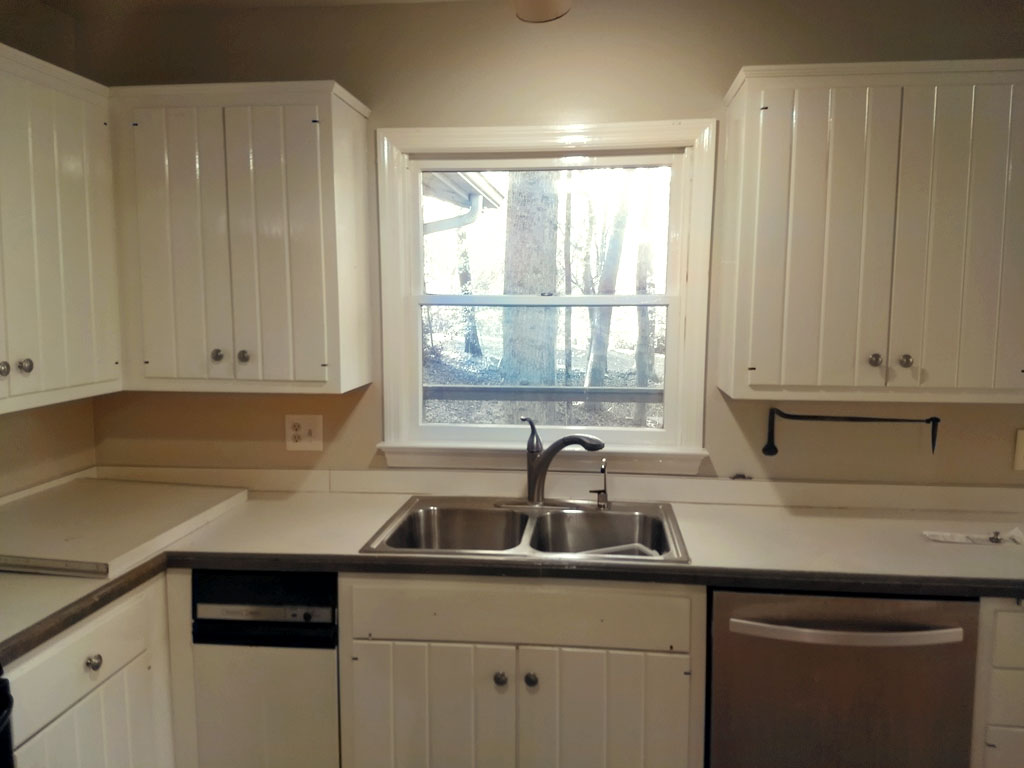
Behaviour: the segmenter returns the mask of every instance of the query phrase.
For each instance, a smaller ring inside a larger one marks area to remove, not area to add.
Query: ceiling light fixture
[[[519,19],[527,22],[536,23],[552,21],[561,17],[568,13],[571,7],[572,0],[514,0],[516,14]]]

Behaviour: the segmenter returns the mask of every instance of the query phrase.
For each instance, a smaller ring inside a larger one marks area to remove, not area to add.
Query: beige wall
[[[201,12],[192,10],[86,18],[77,25],[78,71],[107,84],[320,78],[336,79],[372,107],[372,126],[579,122],[720,116],[721,98],[741,64],[1024,56],[1024,4],[1019,0],[858,0],[576,0],[574,11],[558,22],[541,26],[516,23],[505,0],[474,2],[308,9]],[[729,403],[715,388],[715,343],[710,348],[706,440],[711,456],[703,472],[728,476],[739,472],[758,477],[925,482],[1024,484],[1024,474],[1010,469],[1014,429],[1024,426],[1024,406],[881,406],[789,404],[793,410],[943,418],[937,455],[930,456],[926,427],[781,423],[778,457],[761,456],[768,403]],[[102,464],[358,468],[370,465],[381,434],[380,389],[375,383],[366,390],[343,397],[266,397],[124,393],[97,399],[95,404],[97,451]],[[324,413],[328,444],[323,454],[286,453],[282,445],[284,413]],[[712,306],[712,342],[716,339],[717,315]]]
[[[0,415],[0,496],[92,466],[96,463],[92,401],[80,400],[53,406]]]

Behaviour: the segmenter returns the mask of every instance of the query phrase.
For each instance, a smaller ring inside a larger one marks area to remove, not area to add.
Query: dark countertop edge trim
[[[168,567],[250,570],[269,570],[278,568],[363,573],[379,573],[537,577],[700,584],[713,588],[772,590],[776,591],[841,592],[947,597],[1024,597],[1024,580],[932,576],[740,569],[681,564],[607,563],[581,565],[564,562],[453,560],[431,557],[362,554],[354,555],[302,555],[175,552],[167,552]]]
[[[951,577],[741,569],[674,564],[606,563],[583,565],[565,562],[450,560],[433,557],[358,554],[352,555],[248,554],[215,552],[168,552],[155,556],[0,643],[0,665],[7,665],[169,568],[211,568],[233,570],[335,571],[341,573],[376,573],[560,578],[698,584],[717,589],[740,589],[942,597],[947,598],[1024,597],[1024,581]]]
[[[0,643],[0,665],[7,665],[139,586],[166,571],[167,559],[165,553],[159,553],[148,560],[106,583]]]

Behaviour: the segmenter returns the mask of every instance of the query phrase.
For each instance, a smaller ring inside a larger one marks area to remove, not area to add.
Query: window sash
[[[422,227],[418,173],[423,169],[480,170],[481,160],[511,169],[510,155],[517,153],[547,153],[565,155],[587,151],[591,165],[607,165],[624,156],[637,165],[650,165],[667,150],[680,159],[681,169],[673,169],[672,215],[681,225],[673,228],[669,250],[679,258],[667,276],[666,294],[641,297],[643,301],[668,306],[669,343],[675,350],[667,350],[675,381],[665,381],[665,430],[586,427],[609,442],[609,449],[696,457],[705,453],[702,448],[708,283],[715,148],[715,122],[708,120],[673,121],[549,127],[385,129],[378,131],[378,157],[384,349],[384,383],[385,439],[381,447],[401,463],[403,455],[427,456],[432,449],[459,450],[459,446],[521,449],[522,428],[509,425],[443,425],[423,423],[420,319],[423,305],[454,303],[446,297],[425,295],[422,286]],[[619,296],[581,297],[518,297],[506,301],[538,301],[539,306],[571,306],[581,299],[596,305],[629,305],[636,297]],[[494,297],[458,296],[457,303],[484,305]],[[564,432],[564,427],[540,431],[546,441]],[[547,167],[565,168],[567,161],[552,157]],[[517,162],[536,167],[536,159],[513,158]],[[641,158],[632,153],[641,151],[657,153]]]
[[[557,296],[547,296],[523,294],[422,294],[413,298],[419,306],[530,307],[558,307],[637,306],[670,306],[678,301],[677,297],[664,294],[608,294]]]

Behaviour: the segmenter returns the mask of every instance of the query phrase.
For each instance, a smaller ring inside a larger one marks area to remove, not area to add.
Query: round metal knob
[[[882,365],[883,359],[882,355],[878,352],[871,354],[868,358],[868,364],[872,367],[878,367]]]
[[[913,366],[914,362],[914,358],[909,354],[904,354],[900,356],[898,361],[900,366],[904,368],[909,368]]]
[[[98,671],[101,667],[103,663],[103,658],[101,654],[94,654],[96,655],[91,655],[86,658],[85,663],[86,668],[92,671]]]
[[[507,685],[508,679],[506,673],[502,671],[494,673],[493,679],[495,684],[500,687]]]
[[[224,355],[223,351],[219,348],[214,348],[211,353],[211,359],[215,362],[219,362],[224,359]]]
[[[28,374],[32,372],[34,368],[34,364],[31,358],[26,358],[17,362],[18,369],[24,373]]]
[[[11,368],[9,362],[5,360],[6,361],[0,361],[0,377],[5,377],[9,375]]]
[[[243,350],[238,351],[237,357],[239,362],[244,363],[248,363],[250,360],[250,355],[247,350]]]
[[[525,684],[529,687],[535,687],[539,684],[539,679],[535,673],[530,672],[525,674],[524,679]]]

